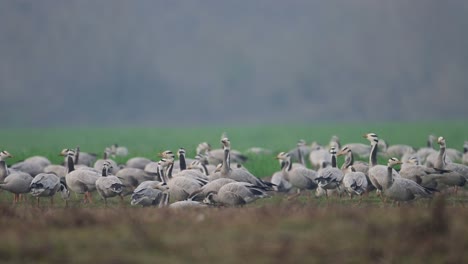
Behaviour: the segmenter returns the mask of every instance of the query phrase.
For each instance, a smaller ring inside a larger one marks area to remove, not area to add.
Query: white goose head
[[[379,142],[379,138],[378,138],[377,134],[373,133],[366,133],[368,134],[364,134],[363,137],[367,139],[372,144],[377,144]]]
[[[446,141],[444,137],[440,136],[437,141],[437,142],[440,146],[441,147],[446,147]]]
[[[337,156],[345,155],[351,152],[352,152],[350,148],[346,146],[342,148],[337,154]]]
[[[231,148],[230,147],[230,141],[229,139],[225,137],[225,138],[222,139],[221,142],[222,143],[224,148],[227,149]]]
[[[8,158],[12,158],[14,156],[12,155],[7,151],[5,150],[1,152],[0,153],[0,161],[3,161]]]
[[[387,166],[392,168],[399,164],[402,164],[402,162],[396,158],[390,158],[388,161]]]

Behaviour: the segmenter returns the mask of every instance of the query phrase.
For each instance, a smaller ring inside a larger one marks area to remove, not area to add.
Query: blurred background
[[[390,1],[359,0],[347,1],[293,1],[271,0],[241,1],[179,1],[127,0],[79,1],[33,0],[11,1],[1,0],[0,5],[0,127],[97,126],[123,126],[128,125],[157,126],[164,125],[243,124],[289,122],[310,124],[314,122],[352,122],[438,120],[461,120],[468,118],[468,1],[442,1],[436,0]]]

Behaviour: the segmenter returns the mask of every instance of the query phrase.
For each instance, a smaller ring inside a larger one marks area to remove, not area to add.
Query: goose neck
[[[373,142],[371,145],[371,150],[370,154],[369,163],[370,167],[376,166],[377,164],[377,156],[378,146],[378,142]]]
[[[68,155],[67,159],[68,173],[69,173],[75,170],[73,157],[70,155]]]

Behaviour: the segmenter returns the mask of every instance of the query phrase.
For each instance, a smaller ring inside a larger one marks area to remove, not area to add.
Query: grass
[[[32,198],[15,206],[11,204],[12,194],[0,192],[0,224],[3,228],[0,243],[1,262],[8,263],[28,262],[41,263],[61,262],[76,263],[90,262],[101,263],[188,263],[211,263],[215,262],[232,263],[409,263],[463,263],[468,257],[468,229],[466,225],[468,193],[466,188],[457,195],[439,195],[431,201],[416,201],[399,207],[383,203],[373,195],[365,198],[360,205],[355,200],[332,198],[312,198],[305,195],[289,200],[282,195],[260,200],[241,208],[210,208],[203,210],[174,211],[166,209],[130,207],[128,196],[123,206],[117,199],[109,199],[110,207],[104,209],[103,202],[94,195],[95,204],[81,204],[80,197],[74,198],[67,209],[57,196],[55,205],[50,207],[47,199],[43,199],[38,208]],[[353,142],[368,143],[360,136],[366,132],[374,132],[391,143],[411,144],[417,147],[424,146],[427,135],[432,133],[446,137],[449,146],[460,149],[468,132],[468,124],[461,122],[437,122],[439,123],[335,124],[325,124],[314,126],[296,126],[292,129],[285,126],[182,128],[103,128],[9,129],[0,131],[0,147],[9,151],[16,157],[11,163],[33,155],[46,155],[56,164],[63,160],[56,155],[61,149],[79,145],[83,151],[99,153],[104,147],[116,142],[129,148],[132,156],[143,156],[156,159],[156,152],[184,146],[192,157],[196,145],[203,140],[217,147],[222,131],[228,132],[233,148],[243,151],[252,146],[267,147],[275,153],[293,148],[299,138],[327,144],[331,135],[339,135],[342,143]],[[279,169],[272,155],[260,156],[250,155],[245,166],[257,176],[268,176]],[[127,159],[118,159],[122,164]]]
[[[309,142],[316,141],[325,145],[329,142],[331,135],[339,135],[342,144],[353,142],[369,143],[360,136],[368,132],[374,132],[391,144],[409,144],[419,148],[426,145],[427,136],[431,133],[444,136],[447,140],[448,147],[456,148],[462,150],[463,142],[468,139],[468,123],[459,121],[450,122],[418,123],[348,124],[290,125],[235,127],[209,127],[177,128],[60,128],[26,129],[4,129],[0,131],[0,148],[7,150],[16,157],[8,161],[9,165],[32,155],[43,155],[47,157],[54,163],[59,163],[64,160],[57,155],[63,148],[73,148],[79,145],[82,151],[101,154],[105,147],[115,143],[128,147],[130,151],[130,157],[143,156],[155,160],[159,158],[155,154],[167,149],[176,150],[180,147],[185,147],[189,158],[194,155],[196,146],[201,142],[207,141],[215,148],[220,147],[220,136],[223,131],[227,132],[233,148],[242,151],[254,146],[267,148],[272,150],[274,154],[294,148],[298,140],[302,138]],[[259,177],[269,176],[278,169],[278,163],[270,156],[260,156],[248,155],[251,161],[244,165],[255,175]],[[129,158],[118,158],[116,162],[123,163]]]

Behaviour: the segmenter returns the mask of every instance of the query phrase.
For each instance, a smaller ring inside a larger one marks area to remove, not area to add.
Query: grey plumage
[[[243,182],[235,182],[224,185],[220,188],[218,192],[210,192],[204,200],[205,203],[210,204],[216,204],[228,206],[238,206],[253,202],[259,198],[267,197],[267,194],[262,190],[251,184]]]
[[[294,187],[298,188],[298,191],[307,189],[311,190],[317,188],[317,184],[315,180],[318,174],[313,170],[302,167],[301,166],[293,167],[291,163],[291,158],[288,153],[282,152],[277,155],[277,159],[281,160],[285,163],[282,169],[284,178]]]
[[[395,158],[391,158],[388,162],[387,167],[387,175],[385,181],[388,183],[383,185],[383,195],[388,198],[395,201],[409,201],[419,197],[428,198],[432,196],[433,192],[430,190],[421,186],[415,182],[401,177],[395,178],[392,175],[393,167],[398,164],[402,164],[399,160]]]

